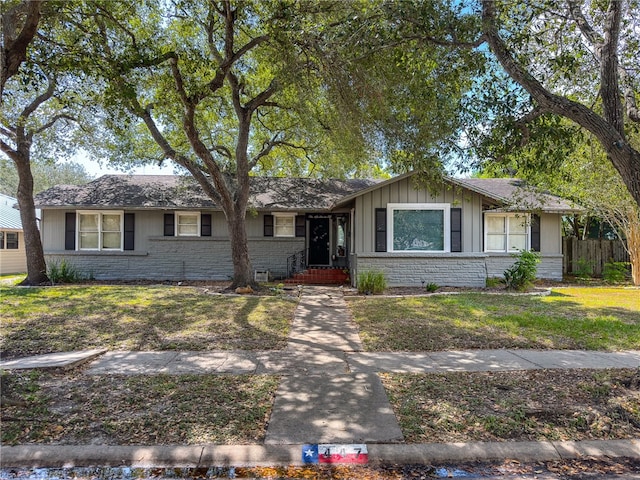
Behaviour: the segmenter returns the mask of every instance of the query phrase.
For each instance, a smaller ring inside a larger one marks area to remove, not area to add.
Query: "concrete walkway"
[[[357,329],[350,317],[340,290],[329,287],[305,287],[296,312],[287,346],[283,351],[147,352],[95,351],[54,354],[0,362],[2,369],[47,368],[69,368],[81,362],[91,361],[86,375],[173,373],[278,374],[282,376],[266,435],[264,445],[220,446],[117,447],[28,445],[12,447],[4,446],[2,466],[55,466],[59,464],[117,464],[197,465],[210,458],[210,465],[258,465],[299,464],[302,445],[308,443],[368,443],[371,462],[418,463],[516,458],[522,461],[541,461],[579,457],[584,455],[640,458],[640,440],[587,442],[514,442],[406,445],[377,373],[382,372],[443,372],[521,370],[571,368],[640,368],[640,351],[610,352],[517,350],[481,350],[438,352],[363,352]]]
[[[130,374],[134,375],[163,373],[186,374],[280,374],[285,375],[343,373],[374,373],[378,372],[409,373],[466,372],[581,368],[588,369],[629,368],[640,368],[640,350],[616,352],[607,352],[560,350],[472,350],[437,352],[354,352],[338,350],[333,351],[321,349],[294,350],[288,348],[281,351],[271,351],[159,352],[113,351],[104,354],[92,362],[85,373],[90,375],[111,374]],[[89,361],[97,355],[94,351],[42,355],[0,362],[0,368],[8,370],[43,368],[70,368]]]
[[[345,356],[363,349],[356,326],[352,320],[340,291],[332,288],[308,287],[303,290],[303,295],[296,310],[291,333],[284,354],[292,359],[299,358],[309,358],[304,362],[317,361],[315,365],[309,365],[307,373],[283,371],[283,378],[278,389],[265,440],[265,444],[398,442],[404,439],[379,377],[373,373],[351,373]]]

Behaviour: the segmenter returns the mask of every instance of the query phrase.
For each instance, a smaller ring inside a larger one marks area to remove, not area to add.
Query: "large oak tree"
[[[32,77],[47,75],[40,71],[33,76],[27,75],[20,79],[19,70],[27,60],[27,51],[37,32],[41,15],[42,1],[37,0],[32,2],[24,1],[10,5],[1,15],[2,39],[0,65],[0,149],[15,165],[19,180],[15,194],[17,196],[25,242],[28,272],[24,284],[36,285],[47,281],[46,266],[38,227],[33,198],[33,177],[31,173],[31,155],[34,136],[51,127],[56,120],[54,117],[35,126],[29,120],[37,115],[38,110],[55,95],[55,80],[50,76],[44,84]],[[24,93],[27,84],[34,93],[30,96],[19,94]],[[33,72],[38,69],[33,63],[29,69]],[[10,92],[6,93],[6,87],[9,82]],[[5,100],[5,96],[12,97]]]
[[[640,117],[638,106],[640,55],[640,20],[637,16],[639,2],[632,0],[579,1],[575,0],[560,1],[506,2],[495,0],[481,0],[482,36],[506,73],[527,94],[512,104],[512,122],[502,122],[503,126],[509,124],[516,135],[501,134],[501,140],[510,139],[514,148],[536,140],[536,134],[548,138],[561,131],[568,132],[559,122],[555,122],[555,128],[545,130],[550,124],[549,117],[556,116],[567,118],[588,132],[596,139],[619,174],[636,204],[640,205],[640,151],[629,139],[629,130],[638,128]],[[572,134],[565,139],[572,142]]]
[[[113,153],[125,161],[132,156],[161,162],[168,159],[188,171],[225,214],[230,239],[234,273],[232,288],[254,283],[245,225],[249,202],[250,176],[257,174],[280,173],[325,174],[333,171],[345,176],[362,170],[362,164],[397,152],[402,157],[422,139],[417,152],[428,152],[438,141],[456,131],[455,107],[466,86],[463,81],[453,82],[451,91],[446,88],[452,71],[438,64],[439,51],[424,51],[415,56],[408,69],[402,62],[404,45],[371,48],[357,41],[365,24],[359,19],[372,11],[371,2],[209,1],[174,0],[169,2],[97,1],[86,4],[75,25],[86,33],[83,48],[87,53],[87,72],[107,84],[103,100],[106,127],[112,133]],[[404,120],[415,128],[402,132],[396,127]]]

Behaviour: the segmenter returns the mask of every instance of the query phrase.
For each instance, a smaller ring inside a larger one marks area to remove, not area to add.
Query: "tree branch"
[[[626,107],[627,115],[631,121],[640,122],[640,110],[637,105],[636,100],[636,93],[633,88],[632,82],[628,77],[626,70],[622,67],[619,67],[620,82],[622,85]]]
[[[235,110],[238,118],[244,118],[246,114],[245,108],[243,106],[241,102],[240,95],[240,84],[237,77],[233,72],[229,71],[226,76],[231,86],[232,94],[232,99]]]
[[[260,159],[268,155],[276,145],[280,144],[277,139],[280,134],[275,134],[271,139],[264,142],[261,151],[257,155],[253,157],[249,163],[250,170],[256,166]]]
[[[271,81],[269,86],[252,99],[246,104],[246,109],[249,114],[252,114],[257,108],[266,104],[268,99],[275,94],[278,89],[278,82],[274,77]]]
[[[21,159],[20,158],[17,151],[11,148],[11,146],[6,143],[2,140],[0,138],[0,150],[8,156],[12,161],[17,162]]]
[[[77,121],[77,119],[67,114],[59,114],[57,115],[56,115],[48,122],[32,132],[34,134],[38,134],[47,129],[51,127],[59,120],[65,119],[68,120],[73,121]]]
[[[592,45],[596,51],[596,56],[599,58],[601,51],[603,40],[599,34],[591,26],[584,15],[579,4],[574,0],[569,0],[568,3],[569,10],[572,18],[582,33]]]
[[[621,136],[625,137],[624,126],[624,119],[623,108],[620,95],[619,80],[618,76],[619,72],[618,49],[622,10],[621,2],[617,0],[611,0],[607,11],[604,29],[604,39],[600,62],[601,82],[600,91],[603,103],[603,113],[604,117],[616,130]]]
[[[224,157],[229,159],[231,160],[232,159],[232,155],[230,151],[226,146],[222,145],[213,145],[213,150]]]
[[[231,56],[227,61],[234,63],[243,56],[247,53],[253,48],[264,42],[268,41],[270,37],[267,35],[262,35],[252,39]]]
[[[138,46],[135,34],[132,32],[117,19],[107,10],[98,3],[96,3],[96,8],[100,11],[103,16],[111,21],[131,39],[132,46],[134,51],[138,51]]]
[[[41,105],[52,97],[54,93],[56,84],[55,80],[49,77],[47,90],[43,93],[39,95],[28,105],[24,108],[20,115],[21,118],[26,119]]]
[[[170,145],[168,141],[160,131],[152,117],[150,112],[150,108],[143,109],[136,99],[132,100],[133,105],[132,112],[137,116],[143,120],[154,140],[162,150],[165,157],[174,161],[189,171],[203,188],[206,194],[220,202],[222,201],[220,194],[214,189],[213,189],[200,168],[197,168],[189,158],[180,154]]]
[[[3,45],[1,49],[0,84],[0,100],[1,100],[5,85],[9,78],[16,74],[20,66],[26,59],[26,53],[28,46],[36,35],[41,15],[41,6],[44,0],[32,0],[28,1],[24,1],[1,16],[2,23]],[[26,17],[25,22],[20,32],[14,39],[12,30],[15,26],[14,22],[17,21],[17,15],[24,9]]]
[[[4,136],[13,140],[15,140],[16,135],[15,128],[12,132],[12,129],[8,127],[0,126],[0,134],[4,135]]]
[[[611,110],[604,118],[586,106],[570,99],[551,93],[523,67],[517,62],[500,36],[496,20],[495,0],[482,0],[482,14],[483,28],[490,48],[508,75],[528,92],[543,112],[555,113],[571,120],[594,135],[602,146],[616,169],[623,179],[629,191],[639,205],[640,203],[640,171],[638,167],[640,160],[640,154],[626,139],[617,122],[623,120],[614,109],[621,104],[620,99],[615,103],[611,103],[606,107]],[[610,26],[609,37],[605,39],[605,48],[614,48],[619,29],[620,11],[611,5],[621,3],[613,0],[610,5],[610,16],[606,22]],[[602,87],[605,80],[601,78],[601,91],[604,103],[616,101],[604,97],[604,95],[619,95],[616,83]],[[617,74],[617,57],[607,65],[616,65],[613,74]],[[615,52],[609,52],[605,54],[615,54]],[[612,72],[606,72],[607,77]]]
[[[184,84],[181,72],[178,66],[178,58],[171,58],[169,62],[177,93],[185,109],[193,108],[193,102],[188,96],[184,88]]]
[[[613,133],[611,127],[603,118],[587,107],[579,103],[564,97],[556,95],[547,90],[541,83],[519,64],[511,54],[498,32],[495,17],[495,0],[482,0],[482,11],[483,29],[489,45],[492,51],[509,76],[524,88],[538,104],[537,108],[542,113],[555,113],[570,119],[585,128],[596,136],[607,149],[620,142],[624,142],[624,138],[617,131]]]
[[[524,147],[529,143],[530,137],[530,132],[529,128],[527,124],[543,115],[545,113],[539,107],[535,107],[533,110],[517,120],[516,124],[522,133],[522,137],[520,143],[520,147]]]

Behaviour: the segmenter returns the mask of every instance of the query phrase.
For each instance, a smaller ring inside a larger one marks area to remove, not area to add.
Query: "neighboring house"
[[[22,273],[27,271],[24,238],[20,216],[20,211],[13,207],[17,204],[17,199],[6,195],[0,194],[0,275],[16,273]]]
[[[247,216],[247,231],[252,264],[257,272],[269,272],[271,278],[286,278],[302,268],[337,269],[350,272],[354,282],[358,272],[373,269],[384,271],[389,286],[420,286],[423,282],[454,286],[484,286],[488,277],[499,277],[514,260],[511,254],[523,249],[538,250],[543,258],[537,273],[541,278],[562,279],[561,216],[579,210],[561,199],[545,194],[533,196],[518,179],[448,179],[438,193],[415,187],[411,173],[385,181],[357,180],[327,180],[252,177],[250,207]],[[42,236],[47,259],[67,259],[81,271],[98,279],[228,280],[233,272],[225,218],[220,208],[189,177],[112,175],[102,177],[82,186],[58,186],[36,196],[36,205],[42,209]]]

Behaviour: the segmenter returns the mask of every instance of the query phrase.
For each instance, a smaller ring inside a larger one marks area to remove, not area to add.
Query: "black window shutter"
[[[267,237],[273,237],[274,235],[274,219],[273,215],[264,215],[264,236]]]
[[[174,236],[175,234],[175,217],[174,213],[167,213],[165,214],[164,215],[164,236]]]
[[[541,245],[540,226],[540,216],[534,213],[531,217],[531,248],[533,251],[540,252]]]
[[[76,212],[67,212],[65,215],[65,250],[75,250],[76,232]]]
[[[295,236],[298,237],[305,237],[306,235],[306,220],[305,215],[297,215],[295,218]]]
[[[450,239],[451,245],[450,252],[462,252],[462,208],[451,208],[450,211],[451,218],[450,221]]]
[[[375,208],[375,252],[387,252],[387,215],[386,208]]]
[[[124,250],[134,250],[135,232],[135,213],[124,213]]]
[[[201,236],[212,236],[212,215],[210,214],[201,214]]]

